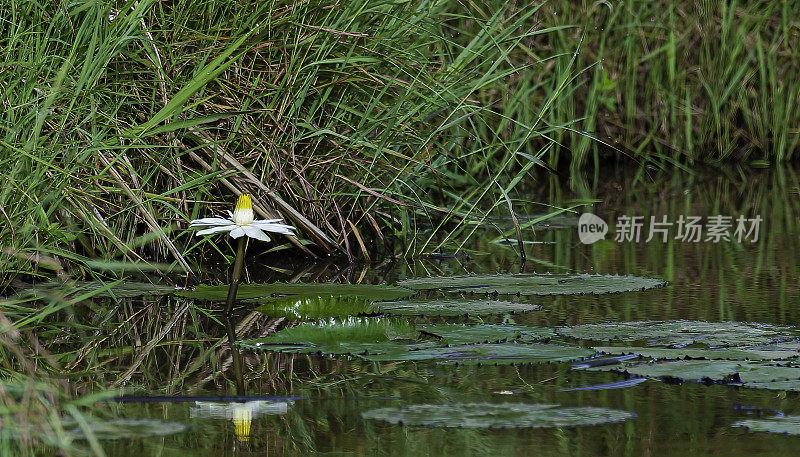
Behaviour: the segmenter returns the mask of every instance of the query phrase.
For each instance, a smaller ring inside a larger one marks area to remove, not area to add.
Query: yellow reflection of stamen
[[[237,405],[233,411],[232,417],[235,427],[235,434],[238,440],[244,442],[249,441],[250,435],[250,428],[252,420],[252,412],[246,405]]]

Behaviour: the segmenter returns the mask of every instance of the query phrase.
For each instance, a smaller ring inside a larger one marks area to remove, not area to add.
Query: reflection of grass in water
[[[661,277],[670,281],[670,286],[660,291],[600,298],[578,297],[569,300],[544,298],[543,304],[554,319],[561,318],[573,323],[600,320],[697,319],[715,321],[723,320],[795,323],[800,316],[792,303],[797,301],[800,270],[796,253],[800,251],[800,202],[792,193],[800,182],[798,173],[788,167],[770,171],[751,171],[745,177],[731,169],[723,168],[696,172],[671,174],[652,172],[646,176],[610,173],[580,186],[591,190],[583,197],[596,197],[604,201],[590,211],[609,222],[611,231],[605,240],[586,247],[578,242],[577,230],[537,231],[534,239],[553,243],[528,246],[528,258],[542,262],[529,268],[539,272],[577,271]],[[763,217],[758,243],[718,242],[685,243],[674,239],[675,227],[666,243],[654,239],[645,244],[647,226],[639,243],[613,241],[614,222],[619,215],[643,216],[647,225],[651,216],[675,222],[679,215],[711,216],[718,215]],[[512,249],[486,244],[480,246],[492,254],[473,257],[474,267],[491,271],[513,271],[516,255]],[[553,178],[547,194],[532,194],[531,198],[562,202],[574,195],[565,185]]]
[[[110,408],[96,404],[113,396],[114,392],[104,392],[79,398],[71,398],[64,383],[51,380],[36,381],[16,372],[15,379],[0,380],[0,406],[3,423],[3,431],[0,445],[4,456],[33,456],[54,448],[75,455],[103,455],[98,439],[131,436],[147,437],[162,432],[168,434],[186,430],[179,424],[160,423],[156,429],[154,423],[146,420],[128,424],[114,424],[106,419],[110,414]]]
[[[686,317],[718,321],[730,314],[740,321],[788,322],[795,319],[793,284],[797,284],[797,228],[798,201],[782,196],[784,190],[798,187],[797,175],[785,169],[771,174],[754,174],[745,182],[672,177],[668,187],[628,185],[633,194],[600,193],[609,197],[598,213],[607,207],[647,209],[646,215],[709,214],[761,214],[768,229],[757,245],[714,244],[690,245],[673,241],[667,244],[611,244],[575,249],[576,233],[563,231],[548,232],[542,236],[558,244],[531,248],[537,255],[577,270],[635,274],[643,271],[673,279],[668,289],[630,295],[544,300],[545,313],[513,317],[518,323],[561,324],[568,322],[616,319],[632,320]],[[108,300],[95,299],[95,291],[62,289],[39,299],[5,300],[1,309],[6,320],[18,324],[20,332],[3,332],[0,360],[8,374],[26,373],[39,378],[67,373],[74,390],[83,395],[110,385],[135,366],[127,385],[136,385],[169,393],[194,391],[205,388],[225,389],[229,352],[219,340],[222,331],[213,312],[176,298]],[[474,396],[488,388],[516,390],[514,371],[487,371],[486,367],[448,378],[457,383],[446,387],[416,367],[403,369],[387,363],[374,373],[370,365],[326,360],[315,357],[244,353],[250,384],[266,391],[288,391],[290,385],[313,379],[319,385],[342,386],[341,372],[350,380],[363,379],[359,392],[377,392],[390,376],[425,381],[414,393],[428,401],[457,401],[466,389]],[[719,423],[719,409],[740,398],[758,402],[774,401],[790,408],[772,395],[754,392],[719,392],[704,386],[701,393],[688,386],[665,391],[659,386],[656,405],[673,405],[672,409],[659,407],[659,424],[675,433],[705,433],[713,423]],[[572,387],[561,367],[549,366],[536,369],[519,368],[529,382],[552,378],[553,387]],[[356,413],[350,404],[341,406],[342,421],[326,426],[327,408],[320,405],[317,432],[327,436],[341,426],[357,427]],[[275,321],[258,315],[245,317],[239,325],[241,338],[254,337],[271,330]],[[475,258],[471,261],[488,270],[507,269],[508,257],[494,255]],[[300,432],[300,411],[295,422],[275,425],[287,433]],[[385,328],[378,324],[364,334],[371,338],[385,337]],[[546,390],[537,401],[564,403],[566,397],[556,398]],[[377,446],[389,431],[370,425]],[[432,432],[413,433],[422,439],[451,439]],[[633,437],[647,434],[640,421],[634,421]],[[583,393],[585,401],[607,402],[595,393]],[[408,448],[414,447],[400,431],[396,434]],[[191,445],[190,439],[170,438],[173,442]],[[427,262],[416,265],[431,268],[443,263]],[[635,394],[626,392],[624,398],[635,402]],[[465,445],[454,438],[450,445]],[[344,396],[348,389],[332,392]],[[434,271],[438,274],[464,271]],[[640,389],[655,389],[645,383]]]
[[[114,394],[107,388],[119,382],[132,394],[165,393],[189,393],[208,388],[223,392],[231,364],[230,353],[220,336],[225,333],[212,313],[173,298],[129,298],[116,300],[93,298],[104,291],[100,288],[89,290],[65,286],[61,289],[51,289],[37,297],[2,300],[0,316],[4,322],[15,322],[22,329],[0,332],[0,362],[5,373],[18,381],[0,381],[0,414],[5,425],[18,423],[22,436],[3,434],[0,438],[0,448],[14,451],[8,455],[37,455],[44,445],[79,454],[102,455],[84,442],[73,442],[68,436],[58,433],[65,427],[59,417],[64,414],[81,414],[89,424],[99,415],[113,417],[121,412],[94,403]],[[278,355],[268,358],[248,353],[246,359],[251,367],[262,367],[247,374],[251,382],[266,382],[281,391],[288,391],[283,382],[316,376],[317,363],[294,372],[291,359]],[[262,334],[277,322],[254,311],[238,324],[241,333]],[[182,447],[195,447],[196,441],[174,437],[169,437],[183,443]],[[24,378],[38,379],[37,384],[21,382]],[[204,448],[214,445],[210,440]]]

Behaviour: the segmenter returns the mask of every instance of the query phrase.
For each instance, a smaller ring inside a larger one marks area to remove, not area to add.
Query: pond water
[[[596,390],[565,390],[625,381],[629,376],[616,372],[570,369],[576,362],[511,365],[495,365],[490,359],[479,365],[443,364],[435,360],[372,362],[355,357],[280,353],[240,348],[236,357],[225,341],[226,327],[210,303],[171,296],[123,301],[119,312],[138,320],[139,344],[96,371],[100,380],[109,383],[137,362],[125,385],[132,395],[203,396],[246,395],[254,402],[265,396],[277,397],[242,410],[236,402],[211,404],[202,401],[109,403],[112,412],[123,417],[177,421],[191,426],[187,432],[143,439],[103,441],[108,456],[351,455],[472,455],[610,456],[797,455],[800,436],[755,432],[731,426],[741,420],[800,414],[798,391],[741,387],[735,382],[700,382],[656,379]],[[496,297],[516,303],[541,305],[541,310],[512,314],[404,318],[417,324],[440,323],[519,325],[553,328],[583,324],[638,321],[738,321],[793,326],[800,322],[800,180],[795,170],[712,170],[707,172],[663,174],[614,169],[581,183],[562,183],[555,177],[530,187],[529,200],[565,206],[574,201],[598,200],[591,208],[582,207],[531,227],[524,225],[549,209],[529,202],[514,207],[521,221],[527,261],[524,272],[624,274],[668,280],[667,287],[618,294]],[[512,220],[499,211],[477,227],[476,236],[462,245],[468,257],[439,256],[352,266],[277,260],[249,259],[247,282],[268,282],[276,280],[325,281],[394,284],[403,278],[492,273],[520,273],[520,264]],[[364,411],[417,404],[456,405],[467,403],[558,404],[565,407],[601,407],[633,413],[634,417],[619,423],[522,429],[415,427],[362,418]],[[238,308],[229,326],[239,340],[260,338],[287,321],[259,314],[248,303]],[[610,225],[604,240],[582,244],[577,219],[582,212],[591,212]],[[677,221],[700,216],[701,241],[680,238]],[[615,239],[626,218],[643,215],[640,238]],[[715,216],[731,217],[730,240],[708,238]],[[759,234],[739,242],[735,233],[740,215],[745,223],[759,218]],[[422,292],[422,297],[460,300],[482,298],[486,295],[431,290]],[[667,229],[666,241],[658,231],[648,242],[651,215]],[[560,339],[585,348],[622,343]],[[157,346],[142,350],[160,329],[165,329]],[[440,250],[449,254],[458,243],[448,240]],[[497,237],[498,229],[506,232],[511,242]],[[647,345],[653,341],[639,341],[628,346]],[[787,333],[788,346],[798,339]],[[430,250],[442,239],[434,236]],[[173,322],[176,310],[185,313]]]

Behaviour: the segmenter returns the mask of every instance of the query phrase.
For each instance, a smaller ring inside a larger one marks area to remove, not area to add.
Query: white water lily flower
[[[258,240],[269,241],[270,239],[265,232],[269,232],[290,235],[294,234],[294,227],[282,223],[283,219],[254,220],[254,215],[250,194],[241,194],[238,199],[233,213],[229,213],[230,219],[218,217],[204,218],[191,221],[190,227],[210,227],[197,232],[196,236],[228,231],[232,238],[238,238],[244,235]]]

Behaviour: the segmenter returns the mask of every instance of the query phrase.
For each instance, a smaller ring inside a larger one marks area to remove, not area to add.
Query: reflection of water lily
[[[211,402],[205,402],[199,401],[195,402],[195,406],[190,409],[190,417],[203,418],[224,419],[231,420],[234,424],[236,437],[240,441],[248,441],[250,434],[250,428],[252,420],[265,415],[276,415],[285,414],[288,410],[289,402],[283,401],[266,401],[261,400],[257,401],[223,403]]]
[[[198,231],[196,235],[203,235],[228,231],[233,238],[238,238],[244,235],[258,240],[267,241],[271,239],[263,232],[270,232],[289,235],[293,234],[294,227],[282,223],[283,219],[254,220],[254,216],[250,194],[241,194],[238,199],[233,213],[229,213],[230,219],[215,217],[191,220],[190,227],[211,227]]]
[[[235,434],[239,441],[248,441],[250,436],[250,427],[252,420],[252,411],[242,404],[234,408],[232,420],[234,424]]]

